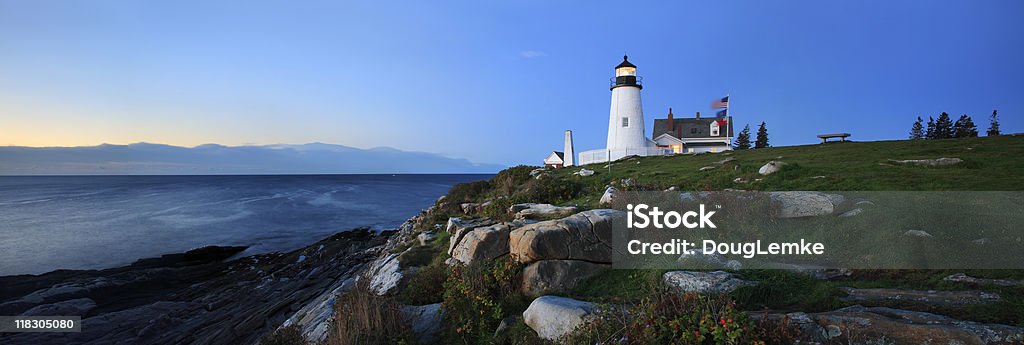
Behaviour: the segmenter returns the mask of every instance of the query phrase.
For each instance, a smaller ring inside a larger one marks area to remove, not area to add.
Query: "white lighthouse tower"
[[[645,155],[646,149],[649,145],[645,133],[645,128],[640,95],[642,78],[638,77],[636,73],[636,66],[628,61],[628,56],[624,56],[622,63],[615,67],[615,76],[611,84],[611,101],[607,141],[608,161],[615,160],[632,154]]]

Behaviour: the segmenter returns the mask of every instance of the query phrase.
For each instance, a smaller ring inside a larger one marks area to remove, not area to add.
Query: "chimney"
[[[700,112],[698,112],[700,111],[696,112],[696,119],[700,119]]]
[[[674,130],[674,116],[672,112],[672,108],[670,106],[669,111],[667,116],[668,118],[668,131],[671,132]]]
[[[565,130],[565,139],[563,155],[563,167],[574,166],[574,150],[573,145],[572,134],[571,130]]]

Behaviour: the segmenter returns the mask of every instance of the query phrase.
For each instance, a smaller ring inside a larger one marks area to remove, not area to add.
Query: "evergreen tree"
[[[976,126],[971,118],[967,114],[963,114],[956,122],[954,126],[954,131],[953,136],[957,138],[976,137],[978,136],[978,131]]]
[[[734,149],[739,150],[750,149],[751,147],[749,123],[743,129],[737,136],[733,145]]]
[[[929,118],[929,122],[927,124],[925,138],[929,140],[936,139],[936,130],[935,123],[934,119],[930,116]]]
[[[756,136],[755,144],[754,148],[764,148],[769,147],[769,140],[765,122],[762,122],[759,127]]]
[[[952,138],[954,133],[953,128],[953,122],[949,116],[947,112],[942,112],[935,122],[935,139],[945,139]]]
[[[921,117],[917,117],[916,122],[912,126],[912,128],[909,134],[909,139],[914,140],[919,140],[924,139],[923,126]]]
[[[987,132],[987,136],[996,136],[1000,135],[999,123],[997,117],[997,113],[994,109],[990,118],[990,126]]]

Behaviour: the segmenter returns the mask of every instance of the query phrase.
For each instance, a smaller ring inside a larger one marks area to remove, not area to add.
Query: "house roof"
[[[554,151],[546,157],[544,161],[546,165],[547,164],[556,163],[560,163],[564,162],[564,153],[559,151]],[[552,160],[552,158],[556,158],[558,160],[556,161]]]
[[[669,119],[655,119],[654,124],[652,137],[656,138],[663,134],[668,134],[680,139],[695,138],[708,138],[727,137],[731,134],[734,134],[732,121],[730,117],[726,128],[721,129],[718,136],[711,136],[710,131],[710,127],[711,123],[721,119],[714,117],[709,118],[673,118],[673,130],[669,131]]]

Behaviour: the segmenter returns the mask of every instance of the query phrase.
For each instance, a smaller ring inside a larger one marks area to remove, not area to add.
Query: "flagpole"
[[[732,102],[730,94],[727,93],[728,102],[727,104],[726,111],[727,127],[727,131],[729,135],[729,137],[732,137],[731,128],[731,112],[730,114],[731,102]]]

